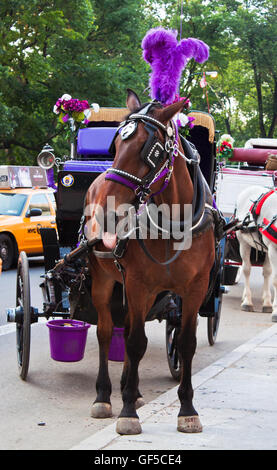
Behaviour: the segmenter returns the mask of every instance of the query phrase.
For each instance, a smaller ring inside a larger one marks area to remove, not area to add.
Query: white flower
[[[187,125],[189,121],[188,117],[184,113],[180,113],[179,115],[179,119],[181,123],[181,127],[183,127]]]
[[[53,111],[55,114],[59,114],[59,111],[57,106],[55,105],[54,104]]]
[[[178,113],[173,119],[175,123],[181,125],[179,126],[184,127],[188,124],[189,120],[187,116],[183,113]]]
[[[71,99],[72,97],[68,94],[64,94],[61,98],[61,100],[67,101]]]
[[[99,112],[100,108],[99,104],[95,103],[92,103],[91,106],[94,112],[97,113]]]
[[[91,111],[88,109],[86,109],[83,111],[86,118],[87,120],[91,115]]]

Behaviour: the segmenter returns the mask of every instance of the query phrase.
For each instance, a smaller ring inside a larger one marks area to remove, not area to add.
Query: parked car
[[[40,228],[49,227],[56,227],[56,207],[54,194],[51,189],[37,189],[27,188],[5,189],[0,188],[0,256],[2,260],[2,267],[3,271],[11,268],[16,262],[20,251],[25,251],[28,256],[37,256],[43,254],[43,248],[40,233]]]

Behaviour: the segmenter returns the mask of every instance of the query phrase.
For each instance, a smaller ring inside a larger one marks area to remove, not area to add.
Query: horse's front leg
[[[112,335],[113,325],[109,304],[112,294],[114,285],[114,281],[100,278],[94,278],[92,286],[92,301],[98,313],[97,331],[97,335],[99,346],[99,369],[96,384],[97,397],[92,407],[91,416],[95,418],[106,418],[112,416],[112,408],[110,400],[110,397],[112,389],[108,371],[108,354]]]
[[[125,349],[125,353],[123,370],[120,383],[121,387],[121,393],[123,393],[124,387],[125,387],[128,374],[128,357]],[[145,404],[142,396],[138,388],[137,390],[137,399],[135,404],[136,408],[137,409],[144,405]],[[126,344],[129,334],[129,324],[127,319],[124,330],[124,334],[125,344]]]
[[[182,297],[182,320],[180,332],[178,337],[177,344],[181,365],[181,376],[180,385],[178,389],[178,394],[181,406],[178,418],[178,423],[177,430],[186,433],[194,433],[202,431],[202,426],[198,414],[193,405],[193,391],[191,379],[192,369],[192,360],[194,356],[197,342],[196,338],[197,320],[197,316],[206,292],[208,284],[208,279],[196,282],[187,289],[187,293]],[[203,287],[199,290],[200,285]]]
[[[245,280],[245,284],[242,297],[241,310],[246,311],[254,311],[254,308],[252,300],[252,296],[250,286],[251,261],[250,260],[251,247],[242,237],[238,231],[237,235],[240,245],[240,255],[242,259],[242,271],[244,275]]]
[[[274,293],[272,317],[271,317],[273,322],[277,322],[277,250],[276,245],[273,245],[273,243],[269,245],[268,246],[268,255],[270,262],[272,270],[273,275],[272,277]]]
[[[264,279],[263,292],[263,301],[262,312],[265,313],[272,313],[272,308],[270,278],[271,278],[272,270],[268,254],[266,254],[266,255],[263,267],[263,275]]]
[[[140,286],[136,283],[133,288],[129,285],[127,290],[128,306],[128,337],[126,337],[126,347],[127,361],[121,382],[123,387],[122,392],[123,406],[117,422],[116,431],[120,434],[137,434],[141,433],[141,427],[138,416],[136,412],[137,404],[137,400],[140,395],[138,388],[139,381],[138,372],[139,364],[146,350],[147,344],[147,338],[145,334],[144,322],[146,314],[151,307],[155,299],[151,298],[146,301],[141,294],[146,291],[144,286]]]

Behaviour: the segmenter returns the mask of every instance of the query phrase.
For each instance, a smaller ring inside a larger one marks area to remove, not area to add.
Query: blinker
[[[157,168],[164,156],[164,148],[159,139],[155,135],[156,130],[157,132],[157,127],[149,123],[145,124],[145,129],[148,133],[148,138],[145,144],[142,149],[141,153],[141,157],[148,166],[153,169]]]
[[[120,129],[120,135],[122,140],[125,140],[129,138],[136,132],[137,126],[137,122],[134,121],[130,121],[130,122]]]
[[[118,135],[120,135],[122,140],[126,140],[132,136],[136,131],[138,122],[132,121],[128,122],[124,121],[118,128],[116,132],[109,148],[109,152],[114,158],[116,152],[115,145],[115,141]]]

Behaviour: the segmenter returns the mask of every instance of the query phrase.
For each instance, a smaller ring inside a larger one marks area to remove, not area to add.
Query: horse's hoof
[[[273,322],[277,322],[277,313],[273,313],[271,317],[272,321]]]
[[[244,311],[249,312],[253,312],[254,310],[254,309],[253,305],[249,304],[250,305],[246,304],[242,304],[241,306],[241,310]]]
[[[138,418],[123,417],[119,417],[117,421],[116,427],[116,431],[118,434],[125,435],[131,435],[140,434],[142,431],[142,429]]]
[[[273,309],[272,310],[272,306],[263,306],[262,309],[262,313],[272,313]]]
[[[94,418],[107,418],[112,417],[112,408],[111,404],[107,403],[97,402],[93,404],[91,412],[91,416]]]
[[[137,398],[137,399],[135,403],[135,408],[137,409],[145,405],[145,403],[142,397],[141,397]]]
[[[179,416],[178,419],[178,424],[177,429],[179,432],[188,433],[199,433],[203,431],[202,425],[200,421],[199,416],[195,415],[197,416]]]

